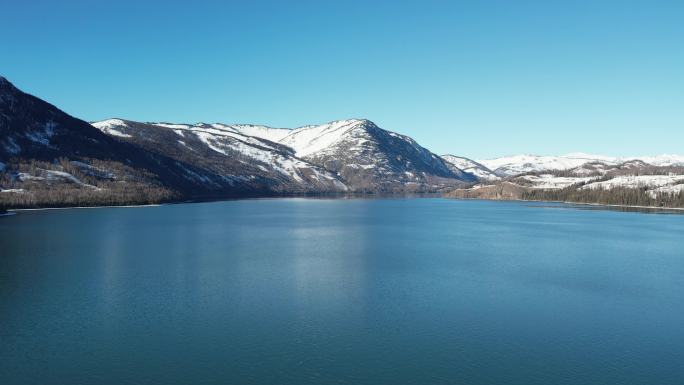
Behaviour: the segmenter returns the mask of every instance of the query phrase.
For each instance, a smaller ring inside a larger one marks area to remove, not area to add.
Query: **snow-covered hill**
[[[619,176],[603,181],[597,181],[586,184],[582,186],[583,189],[600,190],[610,190],[616,188],[645,188],[651,194],[658,192],[670,192],[681,191],[684,186],[684,175],[670,174],[672,175],[629,175]]]
[[[116,119],[91,123],[106,134],[173,157],[194,165],[211,163],[210,171],[220,179],[205,176],[208,182],[222,184],[222,176],[264,179],[277,177],[285,183],[277,191],[432,191],[477,179],[455,168],[450,168],[444,160],[419,145],[409,137],[385,130],[365,119],[351,119],[290,129],[253,125],[204,124],[142,123]]]
[[[255,134],[275,140],[279,130],[266,127],[249,125],[199,124],[143,123],[119,119],[109,119],[104,121],[92,122],[93,126],[110,135],[135,144],[151,152],[156,152],[170,157],[183,164],[195,166],[193,170],[188,167],[182,168],[187,177],[216,190],[239,186],[244,188],[278,192],[343,192],[349,190],[338,176],[322,168],[297,158],[291,149],[273,141],[248,134]]]
[[[474,176],[479,180],[484,181],[492,181],[502,179],[495,174],[487,167],[479,163],[468,158],[448,154],[446,155],[442,155],[442,158],[453,171],[459,170],[470,174]]]
[[[614,159],[608,159],[605,157],[597,157],[584,154],[569,154],[571,155],[557,156],[519,155],[491,159],[479,160],[478,162],[486,166],[497,175],[504,177],[512,176],[532,172],[538,172],[548,170],[566,170],[578,167],[584,164],[594,162],[606,162],[613,163]]]

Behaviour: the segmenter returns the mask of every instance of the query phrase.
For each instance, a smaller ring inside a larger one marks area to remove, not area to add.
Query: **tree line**
[[[680,192],[672,194],[666,193],[658,193],[654,195],[649,194],[646,187],[640,188],[631,188],[617,187],[606,190],[602,189],[580,189],[581,185],[574,185],[566,188],[556,190],[534,189],[527,189],[523,192],[522,199],[527,200],[558,201],[562,202],[585,203],[613,205],[638,206],[642,206],[674,208],[684,208],[684,194]]]
[[[0,210],[8,209],[47,207],[94,206],[152,204],[165,202],[177,199],[179,194],[163,185],[152,176],[142,171],[133,169],[120,163],[93,159],[75,162],[65,158],[60,158],[50,162],[35,160],[15,160],[7,162],[4,172],[0,172],[0,190],[17,190],[13,192],[0,192]],[[49,173],[52,171],[65,172],[75,177],[77,181]]]

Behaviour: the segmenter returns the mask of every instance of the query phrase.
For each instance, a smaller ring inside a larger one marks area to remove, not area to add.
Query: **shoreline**
[[[247,196],[238,198],[188,200],[182,201],[151,204],[140,204],[92,206],[75,206],[9,209],[0,210],[0,217],[7,216],[11,216],[21,212],[57,210],[84,209],[125,208],[136,208],[157,207],[180,204],[185,204],[215,202],[220,202],[238,200],[273,199],[300,198],[312,198],[345,199],[351,197],[361,198],[366,197],[382,198],[399,197],[419,198],[424,197],[437,197],[447,199],[485,201],[543,203],[550,203],[601,208],[619,208],[641,210],[664,211],[673,211],[679,213],[684,213],[684,208],[680,207],[666,207],[610,204],[565,201],[510,199],[455,198],[437,196],[433,193],[427,193],[425,194],[354,194],[342,196],[338,194],[322,195],[285,195],[263,196]]]
[[[116,205],[94,206],[76,206],[54,207],[32,208],[8,209],[6,211],[8,215],[12,213],[28,211],[35,211],[58,210],[81,209],[91,209],[114,208],[134,208],[155,207],[162,206],[170,203],[162,203],[160,204],[151,204],[129,205]],[[0,216],[3,215],[1,212]]]
[[[617,208],[631,208],[638,209],[661,210],[684,211],[684,208],[676,207],[666,207],[648,206],[626,205],[605,204],[597,203],[587,203],[565,202],[558,202],[560,203],[578,205],[592,206]],[[540,202],[545,202],[543,201],[537,201]]]
[[[684,208],[676,207],[667,207],[649,206],[627,205],[608,204],[598,203],[577,202],[567,201],[555,201],[533,200],[516,200],[522,202],[557,203],[570,205],[587,206],[598,207],[621,208],[645,209],[654,210],[665,210],[684,211]]]
[[[510,202],[521,202],[544,203],[553,203],[569,205],[598,207],[615,208],[642,209],[647,210],[675,211],[680,212],[684,212],[684,208],[680,207],[667,207],[649,206],[625,205],[581,202],[563,201],[541,200],[508,199],[496,199],[474,198],[456,198],[448,197],[444,199],[467,200]]]
[[[266,195],[248,195],[241,197],[209,198],[202,198],[185,200],[162,202],[164,203],[144,204],[111,205],[73,206],[44,207],[26,208],[16,208],[0,209],[0,216],[19,212],[34,211],[84,209],[121,208],[134,208],[155,207],[184,204],[220,202],[239,200],[281,199],[296,198],[327,199],[371,198],[378,199],[396,197],[412,197],[416,198],[423,197],[443,197],[438,193],[431,192],[429,193],[352,193],[340,194],[336,193],[328,194],[288,194]]]

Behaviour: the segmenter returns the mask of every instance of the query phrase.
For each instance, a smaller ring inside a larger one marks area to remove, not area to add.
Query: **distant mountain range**
[[[684,207],[684,158],[679,156],[667,155],[655,157],[629,158],[624,159],[582,154],[573,154],[560,157],[524,155],[481,161],[480,165],[485,168],[481,173],[490,172],[497,177],[480,178],[480,182],[470,187],[456,189],[446,195],[457,198],[540,200],[637,206]]]
[[[579,167],[586,164],[593,163],[599,163],[607,165],[617,165],[628,161],[639,160],[650,165],[657,166],[684,166],[684,156],[674,155],[668,155],[621,158],[580,153],[575,153],[559,156],[518,155],[477,161],[488,170],[500,177],[506,177],[518,175],[531,172],[537,172],[547,170],[567,170]]]
[[[294,194],[441,192],[455,191],[451,196],[497,198],[488,194],[473,193],[499,188],[504,184],[516,191],[564,189],[579,183],[603,183],[615,176],[667,173],[659,182],[643,183],[616,179],[602,187],[629,186],[671,194],[682,191],[677,167],[684,167],[684,157],[673,155],[653,157],[618,158],[580,154],[553,156],[522,155],[477,161],[454,155],[437,156],[407,136],[385,130],[366,119],[351,119],[290,129],[255,125],[211,123],[184,124],[160,122],[138,122],[122,119],[111,119],[89,123],[68,115],[53,105],[20,91],[4,78],[0,77],[0,207],[25,207],[152,203],[193,199],[211,199],[246,196]]]

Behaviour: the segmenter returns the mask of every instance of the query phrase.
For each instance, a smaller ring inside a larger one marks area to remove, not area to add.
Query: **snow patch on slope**
[[[641,160],[652,165],[659,166],[684,166],[684,155],[663,154],[656,156],[647,156],[632,158],[629,160]]]
[[[626,162],[637,161],[641,161],[654,166],[684,166],[684,156],[667,154],[655,156],[629,157],[622,157],[624,158],[580,153],[565,154],[567,155],[557,156],[518,155],[491,159],[479,160],[478,162],[484,165],[499,175],[504,176],[510,176],[533,172],[556,170],[568,170],[576,168],[578,172],[587,174],[598,170],[583,170],[581,167],[590,163],[600,163],[610,166],[615,166]]]
[[[95,127],[104,133],[109,135],[126,138],[130,138],[131,136],[120,131],[115,128],[128,127],[124,121],[120,119],[108,119],[101,121],[95,122],[91,122],[91,125]]]
[[[596,178],[589,177],[558,177],[551,174],[543,174],[538,176],[534,175],[526,175],[519,178],[522,179],[532,184],[531,188],[542,189],[562,189],[578,183],[586,183]]]
[[[443,155],[442,158],[445,161],[460,170],[466,172],[475,176],[479,179],[492,181],[494,180],[498,180],[501,178],[496,175],[487,167],[477,162],[467,158],[450,155]]]
[[[49,140],[54,134],[54,130],[57,124],[51,121],[45,124],[42,130],[34,131],[30,131],[25,133],[26,138],[36,143],[41,144],[45,146],[49,146]]]
[[[595,157],[584,154],[573,154],[562,156],[545,156],[529,155],[518,155],[493,159],[479,160],[478,162],[484,165],[497,174],[504,176],[509,176],[532,172],[537,172],[551,170],[566,170],[578,167],[584,164],[597,161],[608,162],[614,162],[601,157]]]
[[[675,185],[671,185],[659,187],[649,190],[648,193],[652,198],[656,198],[658,194],[665,194],[672,195],[682,193],[684,192],[684,184],[677,184]]]
[[[265,126],[255,125],[232,125],[231,127],[237,131],[244,135],[249,136],[260,138],[268,140],[272,142],[279,142],[288,135],[292,133],[293,129],[281,128],[273,128]]]
[[[364,120],[352,119],[350,120],[340,120],[317,126],[305,126],[293,130],[286,136],[279,140],[279,142],[292,148],[295,150],[296,156],[300,157],[304,157],[323,150],[331,146],[342,139],[346,133],[363,122]]]
[[[22,182],[31,181],[63,182],[69,182],[78,185],[82,187],[90,188],[94,190],[101,190],[98,187],[85,183],[73,175],[69,173],[61,171],[50,170],[40,169],[36,169],[41,175],[32,175],[28,173],[17,173],[17,179]]]
[[[643,175],[635,176],[628,175],[624,176],[618,176],[609,180],[605,181],[591,183],[582,187],[585,189],[600,189],[607,190],[615,188],[642,188],[646,187],[651,188],[656,188],[684,182],[684,175]]]

